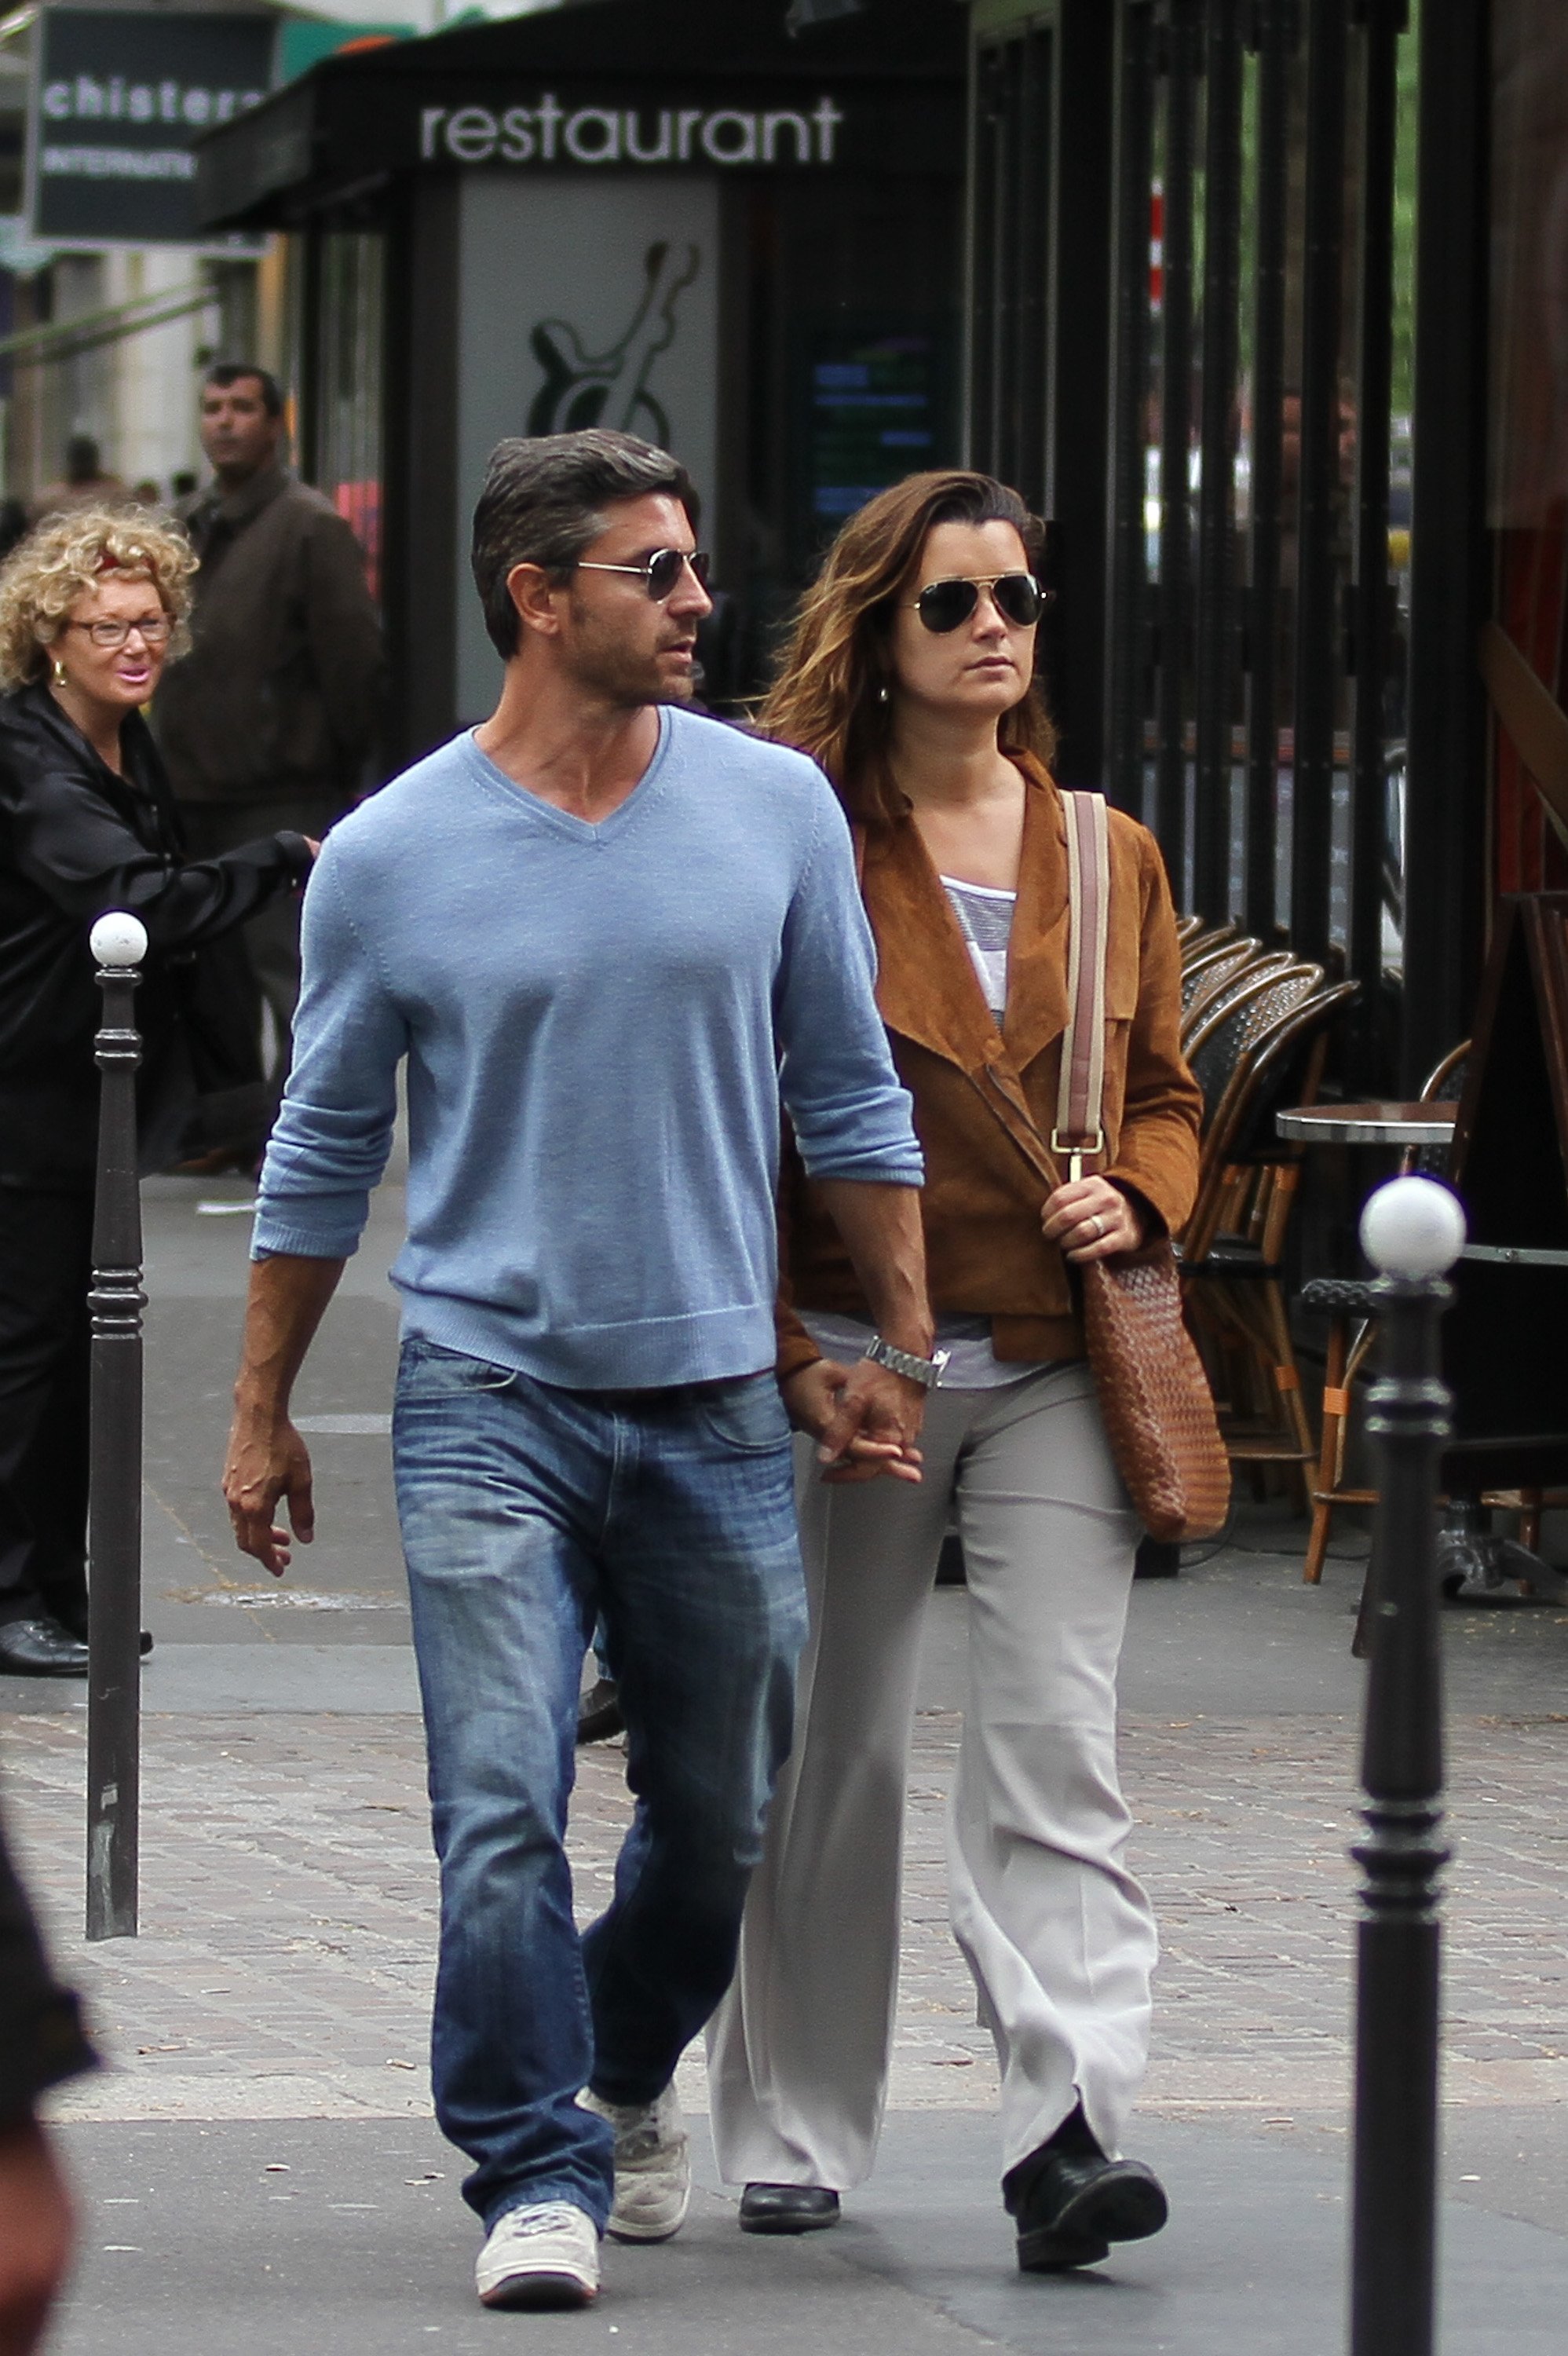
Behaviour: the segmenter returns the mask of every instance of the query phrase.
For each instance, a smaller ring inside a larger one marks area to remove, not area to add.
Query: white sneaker
[[[691,2191],[689,2147],[673,2082],[652,2104],[614,2105],[586,2091],[579,2097],[581,2104],[609,2122],[614,2132],[614,2199],[606,2231],[615,2239],[631,2242],[658,2242],[673,2236],[687,2217]]]
[[[505,2213],[491,2231],[476,2261],[475,2278],[479,2300],[489,2308],[521,2309],[582,2308],[593,2303],[599,2288],[598,2233],[592,2219],[573,2204],[554,2201],[517,2207]]]

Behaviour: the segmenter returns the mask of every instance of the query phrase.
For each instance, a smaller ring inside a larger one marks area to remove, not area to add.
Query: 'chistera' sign
[[[29,121],[27,189],[32,234],[39,240],[79,248],[208,243],[197,206],[195,141],[255,107],[271,87],[277,26],[271,16],[188,8],[46,6],[37,11]]]
[[[808,111],[741,109],[564,107],[548,92],[530,106],[514,104],[498,111],[482,104],[421,109],[421,160],[464,163],[613,165],[833,165],[844,114],[829,96]]]
[[[216,89],[171,78],[156,81],[138,80],[116,74],[101,79],[81,73],[70,80],[54,80],[44,84],[40,95],[41,113],[50,125],[66,123],[164,124],[198,130],[225,122],[260,102],[265,89]],[[180,169],[167,175],[153,172],[138,176],[194,177],[194,163],[182,156]]]

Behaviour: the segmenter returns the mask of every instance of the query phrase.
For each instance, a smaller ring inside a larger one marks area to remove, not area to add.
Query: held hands
[[[285,1415],[271,1421],[242,1408],[236,1413],[221,1483],[238,1547],[281,1579],[292,1560],[290,1532],[273,1519],[280,1501],[286,1496],[293,1541],[304,1546],[313,1542],[315,1527],[311,1462],[304,1442]]]
[[[921,1386],[864,1359],[852,1368],[826,1359],[798,1370],[781,1385],[786,1408],[795,1428],[817,1439],[821,1478],[831,1484],[864,1483],[884,1475],[913,1484],[922,1479],[922,1457],[916,1442],[923,1416],[926,1395]]]
[[[1089,1176],[1058,1187],[1041,1207],[1042,1232],[1048,1241],[1059,1244],[1069,1261],[1083,1263],[1138,1250],[1144,1240],[1142,1223],[1129,1198],[1104,1177]]]

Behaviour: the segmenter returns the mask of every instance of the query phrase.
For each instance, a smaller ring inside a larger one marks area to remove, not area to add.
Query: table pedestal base
[[[1559,1602],[1568,1601],[1568,1578],[1517,1540],[1493,1533],[1485,1526],[1483,1508],[1468,1500],[1450,1503],[1437,1540],[1436,1559],[1440,1590],[1448,1601],[1500,1604],[1519,1600],[1509,1591],[1522,1581],[1541,1599]]]

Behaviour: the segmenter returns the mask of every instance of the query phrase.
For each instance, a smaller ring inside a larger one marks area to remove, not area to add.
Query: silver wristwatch
[[[888,1343],[880,1335],[875,1335],[864,1349],[863,1356],[930,1390],[938,1386],[950,1355],[945,1351],[939,1351],[929,1359],[904,1351]]]

